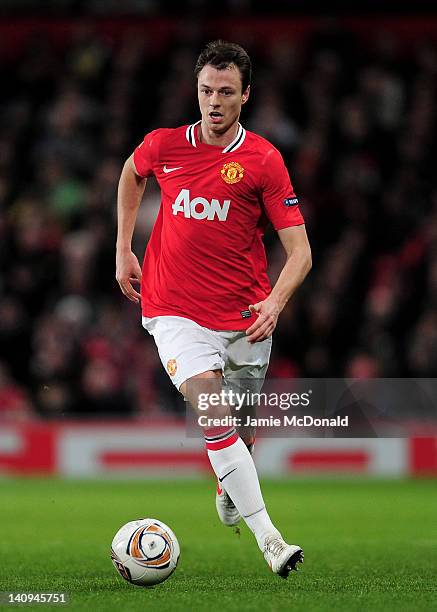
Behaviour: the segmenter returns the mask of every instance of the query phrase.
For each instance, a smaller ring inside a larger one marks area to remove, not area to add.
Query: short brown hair
[[[234,64],[239,70],[241,77],[243,93],[251,83],[251,61],[248,54],[240,45],[221,40],[217,40],[207,44],[198,57],[194,72],[196,79],[205,65],[210,65],[214,67],[218,70],[225,70],[229,65]]]

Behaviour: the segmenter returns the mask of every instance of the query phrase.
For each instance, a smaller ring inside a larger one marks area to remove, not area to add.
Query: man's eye
[[[203,92],[201,93],[204,93],[208,95],[211,93],[211,90],[205,89],[200,90]]]
[[[232,95],[232,92],[231,91],[225,91],[222,93],[226,96],[228,96]]]

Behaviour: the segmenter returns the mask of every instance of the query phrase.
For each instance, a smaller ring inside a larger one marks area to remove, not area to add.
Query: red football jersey
[[[247,307],[266,298],[271,289],[267,275],[267,261],[262,237],[269,219],[277,230],[304,223],[285,165],[278,150],[266,140],[239,125],[236,139],[225,148],[199,142],[197,132],[199,123],[172,129],[158,129],[148,134],[134,152],[134,161],[138,174],[144,177],[156,176],[162,192],[161,207],[148,244],[143,262],[141,292],[142,314],[147,317],[170,315],[188,318],[203,326],[217,330],[244,330],[254,321]]]

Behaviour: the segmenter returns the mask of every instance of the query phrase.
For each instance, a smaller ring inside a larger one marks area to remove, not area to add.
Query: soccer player
[[[239,122],[240,113],[250,94],[251,63],[246,51],[236,44],[216,41],[207,45],[198,58],[195,68],[201,119],[194,124],[173,129],[161,128],[149,133],[124,164],[119,183],[116,277],[124,296],[141,305],[143,327],[154,337],[162,364],[175,385],[196,410],[199,393],[196,383],[206,383],[211,391],[218,390],[226,379],[254,379],[263,382],[268,365],[273,333],[280,313],[311,268],[311,254],[304,223],[288,173],[278,150],[263,138],[246,130]],[[236,525],[242,517],[252,532],[272,571],[284,577],[304,558],[300,546],[287,544],[271,520],[265,506],[251,452],[254,440],[249,436],[243,441],[232,426],[204,428],[207,452],[218,482],[215,506],[224,525]],[[137,214],[148,176],[157,177],[162,193],[161,207],[146,250],[142,270],[130,247]],[[266,273],[266,257],[262,237],[268,221],[274,225],[286,253],[286,262],[272,290]],[[224,406],[216,414],[226,414],[228,407]],[[141,282],[140,294],[134,287],[135,282]]]

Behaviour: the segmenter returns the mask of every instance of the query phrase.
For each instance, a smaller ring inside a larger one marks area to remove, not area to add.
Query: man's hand
[[[306,233],[305,225],[285,228],[277,231],[287,255],[287,260],[271,293],[266,299],[254,305],[248,306],[252,313],[258,314],[257,320],[247,329],[246,333],[249,343],[261,342],[271,336],[276,326],[279,314],[306,276],[311,268],[311,251]]]
[[[141,283],[141,268],[137,258],[133,252],[129,250],[129,251],[117,252],[116,261],[116,279],[120,287],[123,294],[132,302],[139,303],[141,296],[133,287],[132,283]]]
[[[122,293],[132,302],[139,303],[141,296],[133,287],[131,283],[137,283],[141,281],[141,269],[138,260],[131,249],[132,239],[137,214],[146,184],[147,179],[138,175],[136,169],[132,154],[126,161],[123,167],[118,186],[117,217],[118,224],[117,233],[116,262],[116,279],[120,286]]]
[[[254,305],[250,305],[249,308],[252,313],[258,315],[256,320],[246,331],[247,338],[249,343],[261,342],[271,336],[276,326],[281,309],[278,302],[270,296],[264,300]]]

